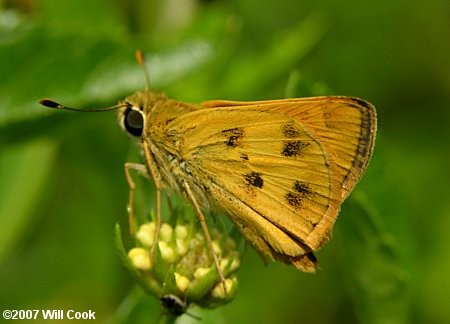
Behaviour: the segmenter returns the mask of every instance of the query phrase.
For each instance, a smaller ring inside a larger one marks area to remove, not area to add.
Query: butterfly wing
[[[184,162],[184,171],[188,174],[187,178],[200,200],[206,198],[217,207],[229,215],[249,242],[260,252],[285,262],[293,263],[296,267],[305,271],[314,271],[315,260],[311,252],[318,249],[327,239],[338,213],[340,204],[364,171],[369,154],[359,148],[362,126],[354,127],[357,120],[355,111],[361,108],[351,106],[351,98],[327,98],[299,99],[248,103],[217,101],[204,103],[203,107],[209,108],[186,114],[171,122],[168,126],[179,155]],[[359,158],[362,162],[355,162]]]
[[[339,179],[343,191],[342,195],[345,199],[364,173],[372,154],[376,136],[377,124],[375,107],[366,101],[357,98],[336,96],[334,97],[317,97],[294,99],[263,101],[258,102],[256,106],[273,111],[278,111],[299,120],[316,134],[324,144],[328,146],[336,161],[338,167]],[[255,102],[212,101],[203,103],[203,106],[212,108],[227,107],[250,107],[255,106]],[[289,129],[286,129],[287,135],[289,135]]]

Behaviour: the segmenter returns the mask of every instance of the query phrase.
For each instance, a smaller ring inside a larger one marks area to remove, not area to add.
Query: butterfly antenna
[[[147,91],[149,92],[151,87],[150,86],[150,78],[148,70],[142,50],[137,50],[136,53],[136,59],[143,69],[144,75],[145,76],[146,90]]]
[[[52,100],[45,98],[47,99],[44,99],[40,100],[40,104],[46,107],[54,109],[59,109],[75,111],[80,112],[101,112],[118,109],[122,107],[126,107],[128,105],[126,104],[119,104],[117,105],[104,108],[96,109],[80,109],[68,107],[60,104]]]

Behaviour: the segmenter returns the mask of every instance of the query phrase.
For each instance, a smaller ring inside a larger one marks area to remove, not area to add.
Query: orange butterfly
[[[254,102],[210,101],[194,105],[173,100],[162,94],[150,92],[147,74],[147,89],[130,96],[116,106],[97,111],[119,109],[119,123],[124,130],[137,141],[144,155],[145,164],[127,163],[125,167],[130,190],[130,208],[132,208],[134,184],[129,172],[130,168],[151,175],[157,187],[157,224],[155,243],[160,225],[161,189],[181,194],[192,204],[200,220],[222,282],[224,282],[217,257],[212,247],[203,211],[218,210],[228,215],[248,242],[260,253],[294,266],[302,271],[311,272],[317,267],[314,254],[328,239],[342,203],[365,172],[373,151],[377,126],[375,107],[361,99],[340,96],[260,101]],[[45,98],[41,103],[47,107],[69,109]],[[138,52],[138,60],[144,66],[142,54]]]

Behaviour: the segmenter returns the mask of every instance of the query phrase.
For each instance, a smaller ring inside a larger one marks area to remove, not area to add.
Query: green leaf
[[[136,281],[149,295],[158,296],[161,294],[162,287],[158,283],[157,281],[152,278],[144,278],[141,273],[137,270],[130,260],[123,244],[121,230],[120,225],[116,223],[115,232],[115,241],[116,247],[119,253],[119,255],[123,262],[125,266]]]
[[[48,186],[48,178],[53,165],[57,144],[53,141],[40,139],[12,146],[2,147],[0,159],[0,263],[10,253],[14,250],[15,245],[19,244],[21,237],[32,228],[35,221],[33,212],[38,205],[45,188]]]
[[[335,238],[340,243],[341,261],[344,277],[352,297],[356,312],[362,323],[407,323],[408,316],[407,281],[408,276],[401,261],[399,243],[387,227],[381,216],[365,195],[360,191],[355,191],[349,202],[345,204],[344,210],[346,221],[345,226],[337,226],[338,232]]]
[[[277,78],[286,74],[291,68],[305,57],[317,44],[322,38],[327,29],[327,25],[322,17],[317,14],[312,14],[299,23],[295,28],[284,33],[273,35],[273,38],[268,40],[268,46],[256,55],[249,55],[229,66],[222,81],[226,87],[227,94],[236,98],[251,98],[270,84]]]

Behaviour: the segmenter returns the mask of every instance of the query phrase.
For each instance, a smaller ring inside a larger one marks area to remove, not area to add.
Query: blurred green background
[[[247,100],[284,98],[288,95],[303,96],[336,94],[357,96],[372,102],[378,109],[379,129],[374,156],[366,175],[343,207],[331,241],[318,253],[321,269],[316,275],[306,275],[280,263],[265,265],[254,251],[246,249],[239,274],[240,292],[231,304],[212,311],[193,310],[207,323],[450,323],[450,192],[449,187],[450,145],[450,4],[449,0],[411,1],[361,1],[235,0],[201,1],[197,0],[139,1],[73,0],[2,1],[0,5],[0,309],[58,309],[93,310],[101,322],[153,322],[160,312],[157,300],[149,297],[141,300],[133,310],[127,297],[134,285],[119,259],[113,243],[114,223],[126,224],[127,187],[122,164],[131,160],[137,163],[136,150],[116,124],[114,113],[79,114],[42,108],[36,103],[45,96],[74,107],[99,107],[111,105],[145,86],[142,72],[134,58],[135,49],[142,48],[147,55],[153,90],[161,90],[179,101],[198,102],[214,99]],[[196,322],[184,315],[179,322]]]

